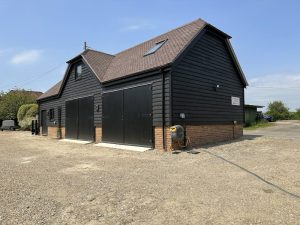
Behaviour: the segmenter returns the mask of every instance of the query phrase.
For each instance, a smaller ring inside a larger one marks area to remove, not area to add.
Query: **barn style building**
[[[38,98],[40,114],[41,134],[53,137],[84,140],[142,146],[165,150],[172,149],[172,144],[169,127],[173,125],[183,125],[191,146],[199,146],[203,144],[233,139],[243,136],[244,108],[244,92],[247,82],[229,41],[231,37],[201,19],[194,21],[114,55],[88,49],[67,62],[68,66],[63,79]]]

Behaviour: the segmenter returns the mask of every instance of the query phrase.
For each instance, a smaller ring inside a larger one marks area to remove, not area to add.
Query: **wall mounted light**
[[[182,119],[185,119],[185,113],[180,113],[179,117]]]
[[[220,85],[218,83],[214,88],[215,92],[216,90],[217,92],[220,87]]]

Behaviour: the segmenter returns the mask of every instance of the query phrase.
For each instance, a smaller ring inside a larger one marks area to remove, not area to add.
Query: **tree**
[[[290,115],[289,110],[282,101],[275,101],[270,103],[269,102],[267,113],[268,115],[272,116],[275,121],[277,120],[290,119]]]
[[[300,108],[296,109],[295,115],[295,119],[300,119]]]
[[[38,105],[36,104],[25,104],[21,106],[18,111],[17,116],[20,127],[25,130],[30,129],[31,123],[34,118],[35,120],[35,117],[38,113]]]
[[[22,89],[18,89],[16,90],[10,91],[6,93],[1,93],[0,102],[0,120],[12,119],[16,119],[17,117],[17,113],[21,105],[26,104],[36,103],[36,97],[34,96],[29,92]]]

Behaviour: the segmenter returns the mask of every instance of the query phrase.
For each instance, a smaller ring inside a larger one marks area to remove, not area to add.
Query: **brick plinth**
[[[102,141],[102,128],[100,127],[96,127],[95,130],[95,142],[98,143]]]
[[[154,145],[155,149],[169,151],[171,150],[171,138],[170,131],[169,127],[165,127],[165,135],[164,133],[165,139],[165,150],[163,147],[163,128],[161,127],[155,127],[154,130],[154,140],[155,144]]]
[[[243,126],[239,124],[240,125],[211,125],[191,126],[187,126],[186,129],[186,135],[190,142],[190,146],[195,147],[200,147],[201,145],[220,142],[225,141],[227,141],[241,137],[243,134]]]
[[[58,138],[58,130],[57,129],[59,128],[55,127],[48,127],[48,137],[53,138]]]
[[[64,139],[65,137],[65,127],[61,127],[61,138]]]
[[[239,124],[240,125],[204,125],[190,126],[186,126],[186,138],[187,136],[189,146],[194,147],[200,147],[205,144],[214,143],[231,140],[241,137],[243,134],[243,126]],[[164,150],[163,147],[163,136],[162,127],[155,127],[154,129],[155,139],[155,143],[154,148],[160,150],[169,151],[179,149],[181,144],[175,143],[171,143],[171,136],[169,127],[165,127],[165,143],[166,145]]]

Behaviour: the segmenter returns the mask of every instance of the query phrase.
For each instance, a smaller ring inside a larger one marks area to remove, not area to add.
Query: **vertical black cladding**
[[[151,146],[152,144],[152,95],[151,84],[146,86],[142,86],[134,88],[124,90],[124,142],[127,144],[135,144],[140,145]]]
[[[151,85],[146,85],[133,88],[111,92],[105,93],[103,95],[103,124],[102,128],[103,132],[103,141],[117,143],[122,143],[134,145],[152,146],[152,94]]]
[[[116,143],[115,142],[123,143],[123,91],[113,91],[115,92],[104,93],[102,96],[103,109],[102,110],[102,124],[103,138],[102,136],[103,141]]]
[[[78,109],[79,114],[78,119],[78,139],[85,140],[93,140],[94,138],[94,98],[92,97],[86,97],[88,98],[84,98],[78,99],[78,103],[79,111]]]
[[[75,139],[77,139],[78,135],[78,131],[77,133],[78,127],[78,100],[73,100],[71,101],[67,101],[66,104],[66,138]]]
[[[48,135],[48,131],[47,120],[47,112],[46,110],[42,110],[41,113],[41,121],[42,131],[42,135]]]
[[[74,139],[89,140],[93,140],[94,138],[94,99],[91,95],[91,97],[87,97],[73,100],[69,101],[66,102],[66,137],[69,138]]]
[[[57,124],[60,129],[61,127],[61,119],[62,107],[60,106],[57,108],[58,112],[57,110],[58,114],[57,112],[58,115],[57,116],[58,124]]]

